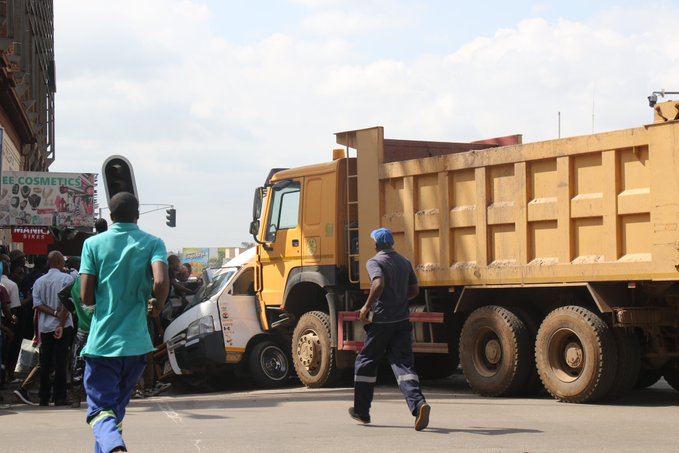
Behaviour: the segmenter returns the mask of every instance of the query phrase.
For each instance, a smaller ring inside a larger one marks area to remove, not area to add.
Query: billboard
[[[94,223],[94,187],[96,183],[96,174],[90,173],[16,172],[8,171],[2,174],[2,184],[0,192],[0,226],[43,226],[74,227],[91,227]]]
[[[204,269],[208,266],[209,250],[208,248],[183,248],[182,251],[183,258],[183,262],[191,264],[192,270],[192,276],[196,277],[200,277]]]

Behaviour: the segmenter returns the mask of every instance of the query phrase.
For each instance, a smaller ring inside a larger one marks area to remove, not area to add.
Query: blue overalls
[[[369,415],[379,363],[386,351],[388,361],[396,378],[400,390],[404,396],[409,409],[413,416],[417,416],[418,407],[425,399],[421,391],[418,376],[414,368],[414,362],[412,350],[412,327],[409,320],[392,323],[373,323],[365,325],[366,337],[364,345],[355,362],[354,391],[354,412],[361,415]]]
[[[120,447],[126,448],[122,436],[122,424],[126,408],[136,384],[140,378],[146,366],[146,354],[137,356],[113,357],[85,357],[85,363],[84,384],[86,389],[88,406],[87,422],[92,429],[95,437],[95,453],[108,453],[115,448]]]

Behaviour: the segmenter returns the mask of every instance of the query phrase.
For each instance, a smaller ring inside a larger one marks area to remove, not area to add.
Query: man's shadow
[[[491,428],[481,427],[459,428],[447,428],[430,426],[422,431],[442,434],[465,433],[489,436],[520,434],[533,433],[543,433],[543,430],[532,429],[510,428]],[[401,428],[410,430],[414,429],[409,425],[389,425],[368,424],[364,425],[361,425],[367,428]]]

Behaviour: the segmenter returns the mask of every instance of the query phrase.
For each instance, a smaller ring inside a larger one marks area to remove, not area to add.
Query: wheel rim
[[[321,343],[318,334],[312,330],[306,330],[299,338],[297,346],[297,353],[299,361],[306,370],[311,374],[317,373],[320,367],[322,355],[321,352]]]
[[[496,374],[502,360],[502,346],[500,340],[497,335],[493,330],[486,328],[479,331],[475,341],[472,354],[475,367],[478,373],[485,377],[491,377]]]
[[[580,339],[572,329],[563,328],[554,332],[549,341],[548,346],[548,360],[549,366],[556,377],[563,382],[573,382],[581,376],[586,363],[586,359],[585,350]]]
[[[260,360],[261,368],[268,377],[273,380],[282,380],[287,376],[288,370],[288,362],[283,352],[278,348],[274,346],[269,346],[262,351]]]

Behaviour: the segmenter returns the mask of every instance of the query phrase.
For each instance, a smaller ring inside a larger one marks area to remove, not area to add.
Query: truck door
[[[287,180],[274,184],[271,188],[268,195],[268,210],[264,227],[264,245],[260,248],[261,278],[261,299],[267,306],[278,306],[282,304],[286,281],[291,270],[301,265],[300,194],[301,186],[300,182]]]

